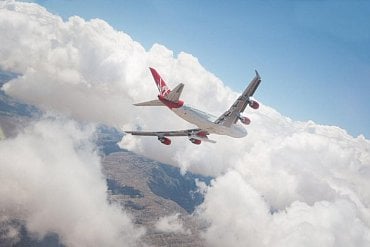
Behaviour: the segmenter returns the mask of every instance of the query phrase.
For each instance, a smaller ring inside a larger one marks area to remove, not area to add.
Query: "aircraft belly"
[[[246,136],[247,134],[247,133],[246,129],[241,126],[234,125],[230,127],[222,126],[224,125],[215,124],[213,127],[213,133],[215,133],[221,135],[225,135],[236,138],[241,138]]]
[[[221,135],[225,135],[236,138],[240,138],[244,137],[248,134],[247,133],[246,129],[242,126],[238,125],[232,125],[231,127],[227,127],[210,121],[207,119],[203,118],[197,114],[190,110],[184,109],[180,107],[181,108],[176,108],[172,109],[173,112],[180,117],[189,122],[195,125],[199,128],[205,130],[206,130],[210,133],[213,133]]]

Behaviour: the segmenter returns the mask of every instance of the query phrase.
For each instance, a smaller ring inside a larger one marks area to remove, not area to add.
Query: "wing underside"
[[[219,117],[215,122],[217,124],[221,124],[225,126],[230,126],[233,124],[235,124],[240,116],[240,113],[242,113],[250,102],[250,96],[251,98],[259,85],[261,81],[261,77],[256,70],[256,75],[249,84],[248,86],[228,110]]]
[[[145,136],[156,136],[160,137],[167,136],[186,136],[191,135],[192,132],[200,131],[200,129],[194,129],[192,130],[187,130],[169,131],[123,131],[126,133],[134,135]]]
[[[210,134],[206,131],[201,129],[188,129],[186,130],[166,131],[124,131],[125,133],[133,135],[144,136],[157,136],[158,138],[167,137],[180,137],[182,136],[192,138],[199,140],[214,143],[216,142],[207,138],[207,136]]]

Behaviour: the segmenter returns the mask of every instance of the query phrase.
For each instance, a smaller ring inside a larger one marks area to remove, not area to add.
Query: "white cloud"
[[[137,101],[151,99],[156,97],[156,88],[147,67],[152,66],[157,68],[174,87],[176,82],[185,81],[188,92],[198,90],[206,93],[210,90],[221,99],[227,97],[220,81],[201,67],[196,59],[190,55],[182,53],[175,59],[171,51],[156,43],[148,53],[139,43],[134,41],[125,33],[116,31],[104,21],[97,19],[86,21],[76,16],[72,17],[65,23],[61,18],[51,14],[36,4],[24,3],[0,2],[0,43],[7,44],[0,47],[0,68],[19,72],[24,75],[5,85],[4,90],[9,94],[47,110],[52,109],[65,113],[82,120],[103,122],[117,126],[130,123],[132,128],[137,124],[152,126],[156,123],[157,127],[165,126],[162,122],[177,122],[171,114],[164,114],[161,122],[152,120],[147,123],[146,119],[152,118],[152,112],[133,108],[132,103]],[[205,95],[187,93],[194,103],[201,101]],[[181,127],[187,124],[179,122],[178,124],[169,124],[168,127]]]
[[[207,143],[197,146],[182,138],[174,139],[170,147],[162,145],[155,138],[126,136],[120,144],[129,149],[181,167],[183,171],[190,170],[217,177],[212,187],[207,189],[205,201],[198,213],[211,224],[204,235],[211,245],[298,246],[322,245],[335,246],[369,246],[370,218],[369,214],[370,200],[370,142],[362,136],[354,138],[338,127],[317,125],[313,122],[297,122],[283,116],[273,109],[262,104],[258,111],[247,110],[245,114],[253,120],[248,128],[249,136],[243,139],[235,139],[219,136],[211,136],[219,142],[213,145]],[[164,108],[134,108],[131,103],[153,99],[157,92],[147,67],[155,66],[171,87],[181,82],[185,83],[183,98],[201,109],[218,115],[230,105],[238,94],[225,87],[220,80],[201,66],[196,58],[186,53],[181,53],[176,56],[164,46],[156,44],[148,51],[124,33],[115,31],[105,22],[97,19],[89,21],[74,16],[65,22],[35,4],[0,2],[0,43],[5,45],[0,46],[0,68],[21,72],[23,76],[6,84],[5,89],[7,93],[45,109],[53,109],[85,121],[99,121],[130,129],[139,126],[147,130],[182,129],[191,126]],[[350,231],[343,230],[343,225],[353,225]]]
[[[181,129],[193,126],[180,119],[166,109],[157,107],[147,108],[133,107],[132,103],[156,98],[157,92],[148,67],[156,67],[172,88],[181,81],[186,84],[183,96],[186,101],[215,113],[221,113],[225,108],[225,103],[230,104],[237,94],[224,86],[221,81],[201,66],[196,58],[186,53],[181,53],[175,58],[172,51],[156,43],[148,52],[125,33],[116,31],[102,20],[97,19],[86,21],[78,17],[71,17],[65,23],[61,18],[51,14],[36,4],[24,3],[0,2],[0,43],[7,45],[0,47],[0,68],[20,72],[22,76],[4,85],[3,89],[8,94],[46,110],[55,110],[84,121],[104,122],[114,126],[130,129],[140,126],[146,129]],[[142,152],[149,156],[171,163],[177,162],[177,154],[170,158],[170,152],[154,138],[136,140],[133,149],[137,151],[137,145],[142,146]],[[186,141],[178,147],[185,148],[190,142]],[[162,149],[166,155],[158,155],[157,149]],[[206,102],[205,98],[215,98]]]
[[[181,220],[180,215],[178,212],[177,214],[169,215],[170,216],[165,216],[161,218],[156,222],[155,227],[158,231],[164,232],[173,233],[190,234],[190,229],[185,230],[185,229]]]
[[[25,221],[28,231],[41,237],[50,232],[54,232],[58,234],[62,242],[68,246],[134,246],[142,234],[142,230],[134,228],[128,216],[117,206],[107,202],[106,185],[101,169],[100,159],[93,149],[94,145],[90,141],[94,128],[87,126],[81,127],[76,122],[59,118],[48,118],[34,123],[27,127],[23,132],[13,139],[5,139],[0,142],[0,209],[0,218],[6,220],[16,219]],[[14,234],[14,228],[10,233]]]
[[[232,246],[368,246],[370,242],[370,142],[362,136],[353,138],[344,131],[336,127],[318,125],[312,122],[296,122],[271,113],[255,120],[255,125],[251,126],[248,140],[242,148],[232,144],[231,148],[226,147],[231,157],[235,157],[225,174],[218,177],[207,191],[205,199],[198,212],[201,218],[205,219],[211,224],[204,235],[210,246],[223,246],[227,243]],[[211,153],[218,156],[218,151]]]
[[[331,201],[322,200],[310,205],[304,202],[296,201],[282,210],[271,212],[270,206],[263,194],[255,189],[236,171],[231,171],[215,181],[207,194],[206,199],[199,209],[200,216],[211,224],[204,234],[209,246],[243,246],[247,245],[256,246],[369,246],[370,240],[369,221],[362,217],[357,205],[349,200],[344,198]]]

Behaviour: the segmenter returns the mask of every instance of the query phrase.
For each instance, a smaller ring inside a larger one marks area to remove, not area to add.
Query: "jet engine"
[[[171,144],[171,140],[169,138],[165,137],[158,137],[158,139],[162,144],[169,145]]]
[[[258,109],[259,107],[259,103],[257,101],[251,100],[249,102],[249,106],[254,109]]]
[[[239,116],[239,119],[243,124],[248,125],[250,124],[251,120],[247,117],[243,116]]]
[[[193,138],[189,138],[189,139],[192,143],[197,145],[201,144],[201,140]]]

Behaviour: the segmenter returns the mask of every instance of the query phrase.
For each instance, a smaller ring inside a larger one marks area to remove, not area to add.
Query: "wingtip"
[[[261,78],[260,75],[256,69],[255,70],[256,76],[259,78]]]

